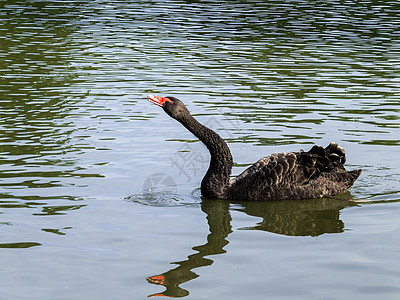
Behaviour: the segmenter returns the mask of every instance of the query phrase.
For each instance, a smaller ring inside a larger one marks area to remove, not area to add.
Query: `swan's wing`
[[[291,152],[289,153],[276,153],[262,158],[255,163],[230,182],[233,185],[246,185],[249,189],[252,186],[257,186],[257,190],[262,190],[262,186],[276,185],[285,180],[299,180],[299,178],[293,178],[293,174],[297,167],[296,163],[297,161],[296,153]]]
[[[334,191],[337,193],[344,191],[351,186],[361,171],[354,173],[348,172],[344,169],[345,155],[343,148],[339,146],[335,143],[331,143],[328,147],[324,148],[319,146],[315,146],[307,152],[302,151],[286,153],[276,153],[261,159],[251,166],[236,178],[231,181],[231,185],[232,197],[260,200],[265,198],[272,199],[297,198],[312,198],[330,194]]]
[[[267,180],[266,184],[271,184],[270,181],[274,184],[278,184],[284,181],[297,184],[301,184],[319,175],[324,172],[328,172],[336,168],[343,168],[346,159],[344,149],[336,144],[332,142],[325,148],[318,146],[314,146],[307,152],[300,150],[299,152],[275,153],[260,159],[234,179],[232,183],[244,181],[249,181],[254,180],[258,181],[257,178]]]

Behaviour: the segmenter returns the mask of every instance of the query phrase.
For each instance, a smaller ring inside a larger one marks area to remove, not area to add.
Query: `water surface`
[[[186,297],[192,299],[351,299],[398,299],[400,295],[399,267],[400,135],[400,80],[399,11],[396,1],[219,1],[3,1],[0,7],[0,258],[1,298],[24,299],[143,299],[149,296]],[[325,146],[335,140],[347,150],[347,169],[363,168],[363,173],[350,192],[333,199],[259,203],[243,203],[202,199],[198,188],[209,162],[207,150],[191,134],[157,107],[146,101],[146,94],[174,95],[182,100],[197,119],[218,132],[226,139],[234,157],[234,176],[256,160],[272,152],[306,150],[315,143]]]

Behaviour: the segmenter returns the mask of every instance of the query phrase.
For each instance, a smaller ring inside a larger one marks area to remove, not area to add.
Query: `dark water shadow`
[[[147,282],[155,284],[162,285],[166,288],[164,292],[149,295],[149,297],[161,296],[174,297],[183,297],[189,295],[189,292],[178,285],[196,278],[199,276],[192,269],[204,266],[210,266],[214,261],[204,256],[220,254],[227,252],[223,249],[228,243],[227,236],[232,232],[231,225],[231,217],[229,209],[230,204],[228,201],[218,200],[203,200],[201,204],[202,211],[206,213],[206,218],[208,222],[210,232],[207,237],[207,241],[205,244],[193,247],[192,249],[198,252],[188,256],[186,260],[171,263],[179,266],[159,275],[151,276],[147,278]]]
[[[238,230],[261,230],[289,236],[316,236],[328,233],[342,233],[345,227],[343,222],[340,218],[340,210],[348,206],[353,206],[358,204],[341,199],[319,199],[292,201],[248,202],[231,202],[223,200],[214,200],[202,199],[201,208],[205,214],[209,227],[209,232],[206,243],[191,248],[198,252],[188,256],[186,260],[176,262],[172,262],[176,267],[161,274],[147,277],[149,283],[165,286],[165,291],[147,296],[151,297],[161,296],[172,297],[184,297],[189,295],[189,291],[180,287],[181,284],[199,277],[192,269],[211,265],[214,261],[206,256],[226,253],[225,247],[229,242],[227,238],[232,231],[230,210],[241,211],[248,215],[262,218],[262,221],[252,226],[242,228]]]
[[[39,246],[42,244],[35,242],[17,242],[15,243],[2,243],[0,244],[0,248],[5,248],[18,249],[29,248],[37,246]]]
[[[238,208],[233,208],[233,210],[242,211],[248,215],[262,218],[262,221],[254,225],[238,229],[240,230],[261,230],[283,235],[292,236],[311,236],[313,237],[328,233],[340,233],[345,230],[345,226],[343,222],[340,218],[340,210],[349,206],[358,206],[355,202],[342,199],[334,199],[336,198],[324,199],[295,200],[285,201],[272,201],[263,203],[255,202],[240,203]]]

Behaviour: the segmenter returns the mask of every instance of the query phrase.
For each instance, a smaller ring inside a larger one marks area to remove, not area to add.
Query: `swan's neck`
[[[217,133],[200,123],[189,114],[179,121],[207,147],[211,156],[210,164],[206,174],[203,179],[201,185],[201,189],[202,195],[208,198],[214,198],[223,199],[229,184],[233,161],[229,148],[226,143]]]

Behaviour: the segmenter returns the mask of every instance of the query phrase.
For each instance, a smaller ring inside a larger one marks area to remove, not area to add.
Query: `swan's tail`
[[[351,187],[360,175],[362,173],[362,169],[355,169],[357,170],[347,171],[348,178],[347,176],[349,187]]]
[[[337,170],[336,175],[342,177],[339,181],[345,182],[346,187],[351,187],[355,181],[360,175],[362,171],[361,169],[354,170],[350,171],[346,171],[344,167],[344,163],[346,162],[346,158],[344,149],[335,142],[331,142],[326,148],[319,146],[314,146],[307,152],[301,151],[297,154],[300,163],[305,166],[309,173],[316,177],[323,173],[328,173],[335,169]]]

